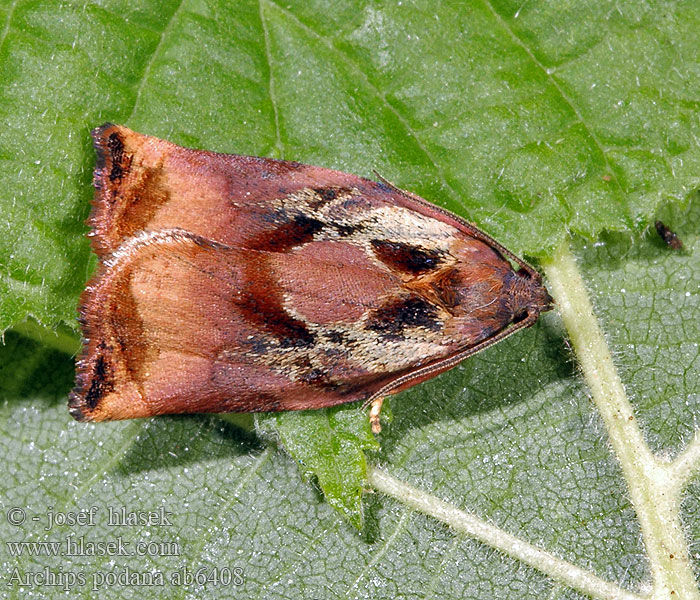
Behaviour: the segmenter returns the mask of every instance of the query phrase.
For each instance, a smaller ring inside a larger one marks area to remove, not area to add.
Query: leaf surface
[[[440,3],[162,1],[67,3],[14,0],[0,8],[0,331],[13,327],[0,350],[0,390],[6,475],[1,488],[3,541],[112,542],[163,542],[149,556],[79,555],[66,545],[61,556],[14,556],[7,544],[0,549],[0,576],[11,597],[53,598],[62,587],[17,581],[45,569],[85,575],[85,583],[64,584],[80,597],[131,598],[157,591],[176,598],[411,597],[479,598],[612,597],[601,582],[660,598],[693,596],[700,565],[695,549],[699,536],[697,496],[700,308],[699,202],[690,195],[700,180],[698,3],[487,1]],[[259,418],[256,434],[219,418],[202,416],[91,425],[72,423],[64,406],[73,378],[72,358],[51,348],[72,348],[77,340],[76,309],[79,294],[95,263],[85,236],[94,161],[88,130],[108,120],[191,147],[298,160],[372,177],[372,171],[474,221],[513,250],[542,260],[555,284],[574,289],[562,272],[561,244],[573,234],[573,255],[611,354],[610,362],[645,446],[639,472],[665,475],[639,496],[625,453],[594,389],[573,335],[573,355],[559,314],[549,313],[534,327],[393,400],[378,450],[366,427],[366,415],[355,407]],[[666,490],[670,524],[685,535],[673,560],[654,553],[665,535],[652,499]],[[497,527],[480,537],[427,507],[434,496]],[[172,513],[168,525],[108,525],[109,508]],[[644,229],[658,214],[683,237],[687,251],[675,253]],[[163,574],[163,588],[131,582],[96,585],[96,577],[126,571]],[[45,531],[49,512],[87,511],[97,506],[95,525],[65,525]],[[547,557],[568,561],[593,578],[560,576]],[[544,550],[530,561],[501,531]],[[55,339],[40,335],[27,317],[59,331]],[[6,512],[17,506],[28,520],[12,526]],[[367,474],[381,494],[361,494]],[[401,484],[382,485],[377,467]]]

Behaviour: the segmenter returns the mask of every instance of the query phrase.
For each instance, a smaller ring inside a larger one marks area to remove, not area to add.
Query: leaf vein
[[[454,195],[454,200],[458,202],[464,207],[464,203],[460,199],[460,195],[457,191],[449,182],[442,167],[425,145],[416,131],[398,109],[388,101],[387,97],[375,86],[371,83],[368,77],[354,59],[337,47],[326,37],[319,34],[290,11],[271,0],[266,0],[286,15],[305,31],[325,44],[327,48],[339,56],[349,68],[353,70],[365,86],[401,124],[409,135],[414,139],[419,149],[434,168],[443,186]]]
[[[552,74],[539,60],[534,53],[513,30],[508,23],[495,9],[490,0],[481,0],[484,4],[511,38],[515,44],[522,49],[537,68],[541,70],[560,96],[563,101],[568,105],[573,112],[578,122],[582,125],[601,154],[606,168],[619,190],[623,189],[618,179],[617,174],[609,162],[608,157],[601,142],[591,126],[587,122],[576,104],[563,89],[557,80]]]
[[[127,123],[136,112],[138,106],[146,83],[150,75],[151,69],[156,57],[159,54],[164,41],[171,30],[175,21],[181,10],[186,0],[180,0],[180,3],[172,14],[166,25],[163,29],[160,35],[159,41],[144,68],[143,74],[140,80],[139,85],[136,91],[136,95],[130,112],[126,120]]]
[[[8,11],[5,25],[0,36],[0,52],[2,49],[5,41],[8,35],[10,29],[10,25],[15,9],[19,3],[20,0],[13,0]]]
[[[263,32],[265,53],[268,69],[268,92],[273,111],[275,131],[275,145],[279,158],[284,158],[284,150],[281,138],[278,103],[276,95],[272,58],[270,44],[270,39],[268,27],[265,19],[263,5],[263,0],[258,0],[260,20]]]

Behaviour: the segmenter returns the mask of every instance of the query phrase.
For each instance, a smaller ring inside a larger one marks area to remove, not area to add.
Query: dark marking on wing
[[[251,261],[245,265],[245,283],[241,292],[240,298],[236,303],[243,317],[259,330],[267,332],[276,338],[281,347],[285,348],[300,347],[310,347],[315,343],[316,337],[307,327],[305,323],[289,314],[284,307],[281,292],[272,277],[267,264],[262,259],[258,261]]]
[[[324,333],[324,337],[330,342],[334,344],[337,344],[341,345],[346,343],[346,337],[344,333],[340,331],[330,330]]]
[[[405,272],[416,275],[438,268],[442,262],[444,257],[442,251],[435,249],[428,249],[401,242],[394,242],[386,240],[376,239],[371,241],[371,244],[377,257],[388,266],[394,270]]]
[[[296,246],[312,241],[315,234],[324,228],[325,224],[320,220],[301,214],[296,214],[290,219],[276,228],[272,233],[266,234],[264,239],[256,241],[255,245],[256,249],[264,250],[272,252],[284,252]]]
[[[108,141],[107,143],[112,162],[112,166],[108,176],[110,181],[113,182],[117,180],[121,180],[128,170],[128,166],[123,164],[124,158],[124,144],[120,136],[115,131],[108,136]]]
[[[391,298],[383,305],[372,311],[366,325],[366,329],[376,331],[389,336],[401,336],[406,328],[415,327],[422,327],[434,331],[440,329],[442,325],[438,319],[438,312],[435,306],[420,296],[413,294],[405,296]]]
[[[363,228],[358,225],[346,225],[339,223],[331,223],[330,225],[334,228],[341,237],[347,237],[357,232],[360,232]]]
[[[94,365],[89,389],[85,395],[85,404],[89,409],[94,410],[103,396],[113,390],[113,384],[109,365],[105,359],[104,354],[100,354],[97,359]]]
[[[330,202],[342,195],[347,195],[352,193],[352,189],[347,187],[334,186],[325,187],[313,188],[313,191],[318,194],[321,198],[323,202]]]

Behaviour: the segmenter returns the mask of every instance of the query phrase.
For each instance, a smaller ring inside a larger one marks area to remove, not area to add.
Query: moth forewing
[[[294,162],[192,150],[109,123],[92,132],[98,156],[90,236],[101,265],[82,296],[80,313],[85,347],[77,365],[77,384],[70,397],[71,415],[80,420],[107,420],[177,413],[293,410],[325,407],[353,401],[372,403],[371,426],[377,432],[382,398],[430,378],[531,323],[552,304],[537,271],[469,222],[385,181],[376,182],[353,175]]]

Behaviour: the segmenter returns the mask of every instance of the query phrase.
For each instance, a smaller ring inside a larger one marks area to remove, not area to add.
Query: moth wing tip
[[[75,390],[69,394],[68,409],[70,414],[77,422],[85,422],[90,421],[93,419],[84,412],[84,403],[80,394]]]

